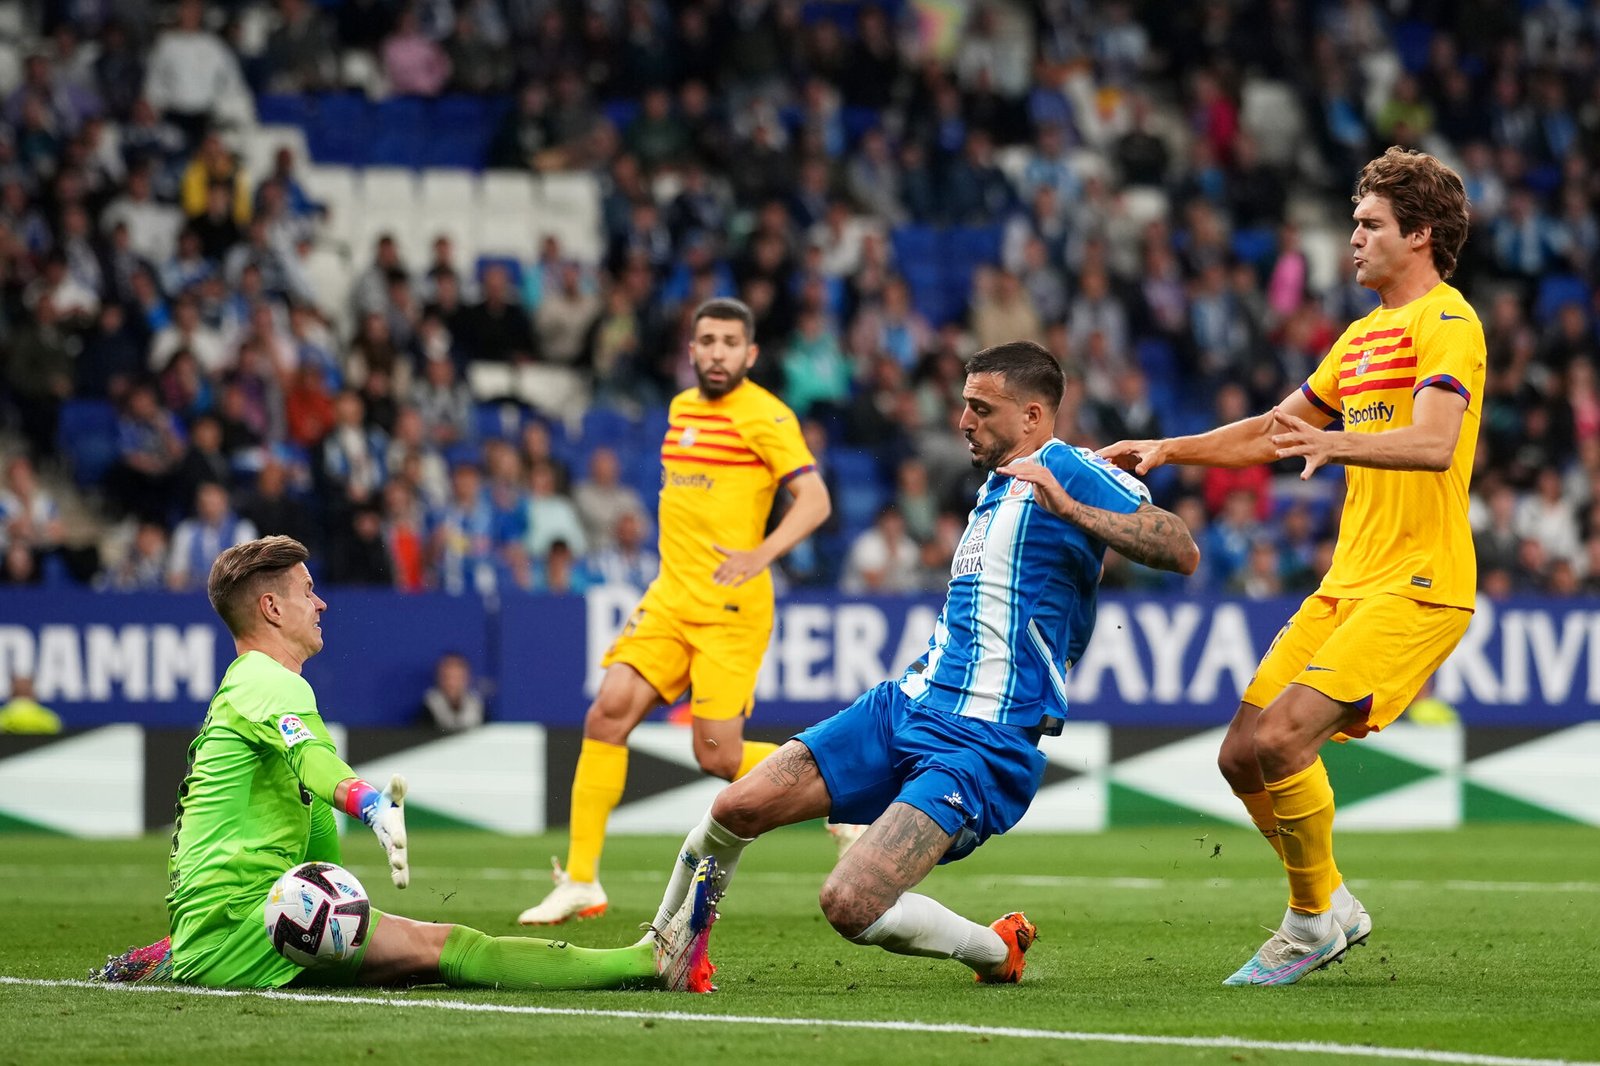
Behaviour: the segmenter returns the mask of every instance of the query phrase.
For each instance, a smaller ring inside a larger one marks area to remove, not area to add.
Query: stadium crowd
[[[257,534],[288,533],[312,545],[326,581],[465,591],[576,591],[601,581],[647,582],[655,570],[650,494],[667,399],[694,381],[686,354],[687,315],[703,298],[738,295],[756,311],[762,355],[751,376],[798,411],[837,502],[832,524],[783,561],[784,581],[857,591],[942,589],[975,483],[957,431],[964,359],[986,344],[1027,337],[1049,345],[1069,371],[1058,436],[1083,446],[1198,429],[1264,408],[1301,383],[1347,323],[1373,307],[1343,248],[1354,174],[1389,143],[1430,150],[1460,170],[1472,201],[1473,228],[1456,279],[1485,321],[1490,363],[1473,503],[1481,587],[1490,595],[1600,591],[1600,385],[1596,381],[1600,171],[1600,9],[1570,0],[1375,0],[918,4],[736,0],[372,0],[149,4],[141,0],[39,0],[0,35],[0,416],[9,446],[0,493],[0,582],[88,582],[107,589],[198,588],[221,549]],[[340,251],[353,275],[349,301],[332,307],[305,264],[333,238],[289,151],[255,174],[240,155],[261,100],[355,89],[413,96],[470,95],[498,101],[501,120],[480,161],[489,167],[592,175],[602,193],[596,261],[580,261],[548,238],[537,261],[460,263],[448,237],[411,263],[392,238]],[[1185,580],[1112,561],[1108,584],[1262,596],[1310,590],[1328,563],[1342,475],[1300,480],[1283,469],[1158,471],[1156,500],[1185,517],[1202,549],[1202,570]],[[482,386],[484,366],[549,368],[569,382],[557,410],[530,408]],[[77,411],[112,404],[116,423],[98,476],[85,478]],[[64,523],[61,494],[81,494],[77,528]]]

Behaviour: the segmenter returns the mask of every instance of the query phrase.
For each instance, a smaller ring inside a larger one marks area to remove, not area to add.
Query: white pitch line
[[[972,879],[996,885],[1050,888],[1102,888],[1153,891],[1196,888],[1227,889],[1282,883],[1282,877],[1181,879],[1108,876],[978,874]],[[1600,881],[1499,881],[1354,878],[1350,883],[1355,887],[1417,891],[1448,891],[1502,893],[1600,893]],[[112,878],[147,875],[165,880],[165,868],[158,864],[117,864],[54,866],[39,864],[0,864],[0,877],[36,877],[68,874]],[[549,871],[533,868],[458,867],[412,866],[412,872],[420,878],[540,882],[548,879]],[[824,873],[747,872],[739,876],[740,883],[820,885]],[[627,870],[608,873],[608,881],[658,884],[664,879],[661,870]],[[380,873],[382,868],[366,863],[348,863],[355,872]]]
[[[891,1020],[863,1020],[730,1015],[676,1011],[644,1011],[546,1007],[390,996],[321,995],[273,990],[247,990],[151,985],[107,985],[88,981],[35,979],[0,976],[0,984],[46,988],[82,988],[119,994],[152,993],[228,998],[249,997],[308,1004],[349,1004],[473,1013],[604,1018],[628,1020],[726,1024],[775,1027],[804,1027],[992,1037],[1085,1043],[1290,1052],[1475,1066],[1600,1066],[1595,1062],[1503,1056],[1416,1048],[1401,1048],[1305,1041],[1266,1041],[1232,1037],[1193,1037],[1085,1032]]]

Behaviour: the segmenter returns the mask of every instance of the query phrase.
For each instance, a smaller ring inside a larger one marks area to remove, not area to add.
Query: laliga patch
[[[313,740],[314,736],[299,717],[291,714],[281,716],[278,720],[277,727],[284,740],[286,746],[291,748],[302,742]]]

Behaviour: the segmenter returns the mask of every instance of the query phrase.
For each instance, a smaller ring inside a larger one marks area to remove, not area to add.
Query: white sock
[[[743,850],[754,840],[740,837],[719,824],[708,811],[702,821],[686,837],[653,924],[659,929],[677,913],[690,889],[695,869],[701,859],[709,855],[716,858],[718,865],[724,876],[724,889],[731,880]]]
[[[1333,914],[1331,910],[1317,914],[1303,914],[1287,908],[1283,924],[1285,930],[1294,938],[1304,944],[1317,944],[1331,936],[1334,930]]]
[[[1344,881],[1331,894],[1332,905],[1331,910],[1341,925],[1347,926],[1354,920],[1359,904]]]
[[[932,898],[908,892],[854,940],[863,944],[875,944],[897,954],[938,958],[954,958],[981,973],[989,973],[1006,960],[1009,951],[1004,941],[993,929],[973,922],[953,912]]]

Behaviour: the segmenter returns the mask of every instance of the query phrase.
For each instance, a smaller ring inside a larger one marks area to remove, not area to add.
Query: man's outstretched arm
[[[1175,515],[1148,502],[1143,502],[1131,513],[1118,512],[1087,505],[1070,496],[1046,466],[1032,461],[1001,467],[995,472],[1032,483],[1035,487],[1035,500],[1047,510],[1084,530],[1127,558],[1144,565],[1188,575],[1193,573],[1199,563],[1199,552],[1185,523]]]

